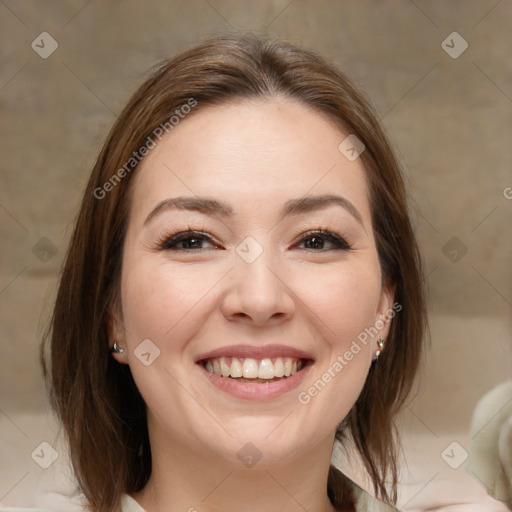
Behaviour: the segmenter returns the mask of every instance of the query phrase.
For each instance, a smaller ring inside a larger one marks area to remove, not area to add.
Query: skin
[[[268,510],[334,510],[326,494],[327,478],[336,427],[353,406],[363,386],[380,336],[386,338],[389,323],[366,345],[307,405],[298,402],[297,393],[308,389],[347,350],[360,332],[371,326],[393,306],[393,291],[383,287],[372,229],[368,192],[361,159],[350,162],[337,148],[346,135],[324,116],[294,101],[282,99],[264,99],[201,108],[180,123],[145,159],[134,177],[121,283],[121,307],[111,313],[111,336],[125,352],[114,356],[120,363],[129,364],[138,387],[147,404],[153,468],[149,483],[135,498],[147,511],[164,512],[172,502],[174,510],[237,510],[241,512]],[[212,385],[193,361],[200,354],[226,345],[245,344],[259,346],[272,343],[291,346],[310,352],[315,361],[299,388],[275,399],[255,401],[232,397]],[[182,196],[207,197],[229,205],[234,213],[230,216],[163,207],[145,223],[145,219],[161,201]],[[283,206],[288,200],[328,194],[342,196],[356,208],[361,220],[336,203],[313,211],[281,216]],[[206,241],[196,249],[159,250],[160,239],[191,229],[207,233],[215,241]],[[248,235],[259,243],[264,252],[252,263],[245,262],[235,250]],[[160,356],[146,367],[133,353],[143,339],[149,339],[160,349]],[[301,241],[301,236],[321,228],[346,239],[351,249],[340,249],[326,239]],[[251,469],[243,465],[236,454],[249,441],[256,447],[262,458]]]

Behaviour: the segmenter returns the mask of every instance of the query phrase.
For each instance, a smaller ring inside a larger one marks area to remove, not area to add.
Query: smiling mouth
[[[251,358],[223,357],[209,358],[198,362],[210,373],[222,377],[230,378],[239,382],[258,383],[267,383],[285,379],[294,375],[302,370],[306,366],[313,362],[311,360],[289,357],[280,357],[257,359]]]

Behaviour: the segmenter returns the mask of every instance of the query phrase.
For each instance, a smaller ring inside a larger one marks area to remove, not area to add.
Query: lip
[[[275,399],[298,387],[313,365],[313,361],[309,360],[305,367],[294,375],[276,381],[265,383],[254,383],[240,382],[229,377],[223,377],[209,372],[203,365],[199,364],[197,366],[203,374],[214,386],[227,393],[238,398],[249,400],[268,400]]]
[[[195,362],[202,373],[211,383],[222,391],[238,398],[249,400],[269,400],[278,398],[298,387],[309,371],[314,363],[314,358],[310,353],[292,347],[281,345],[269,345],[256,347],[245,344],[219,348],[202,354],[196,358]],[[222,357],[229,357],[250,358],[259,359],[279,357],[288,357],[307,360],[302,370],[291,376],[276,381],[265,383],[254,383],[240,382],[233,378],[219,376],[206,370],[202,362],[207,359]]]
[[[229,357],[250,358],[259,359],[281,357],[289,357],[299,359],[303,359],[314,360],[313,356],[308,352],[284,345],[272,344],[263,346],[237,345],[222,347],[202,354],[196,357],[195,364],[203,360],[221,357]]]

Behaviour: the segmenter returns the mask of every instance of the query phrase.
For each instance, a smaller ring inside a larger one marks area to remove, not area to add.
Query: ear
[[[107,322],[107,326],[109,350],[113,350],[114,343],[116,343],[118,348],[123,349],[125,352],[112,352],[111,354],[120,364],[128,364],[126,353],[126,333],[123,320],[121,304],[118,300],[114,300],[108,310],[106,322]]]
[[[386,341],[389,332],[392,319],[402,308],[402,304],[394,303],[395,291],[395,284],[387,284],[383,283],[377,312],[377,316],[375,325],[379,332],[376,338],[382,338]]]

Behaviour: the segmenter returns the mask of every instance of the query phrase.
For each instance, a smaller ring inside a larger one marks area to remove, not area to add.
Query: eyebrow
[[[158,203],[153,210],[149,213],[144,222],[145,225],[160,212],[171,209],[176,209],[194,211],[205,214],[223,217],[229,217],[234,215],[234,211],[231,206],[211,198],[195,196],[191,197],[180,196],[180,197],[166,199]],[[317,196],[307,196],[300,198],[287,201],[284,206],[281,215],[282,217],[307,213],[325,208],[332,205],[337,205],[342,207],[354,217],[360,224],[364,226],[362,216],[355,206],[347,199],[341,196],[335,195],[321,195]]]
[[[322,209],[332,205],[336,205],[340,206],[350,213],[362,226],[363,224],[363,220],[361,214],[353,204],[347,199],[341,196],[335,195],[321,195],[317,196],[307,196],[297,199],[287,201],[284,206],[282,216],[305,213]]]
[[[169,209],[176,209],[194,211],[209,215],[215,215],[223,217],[233,216],[234,212],[230,206],[213,199],[198,196],[188,197],[183,197],[179,197],[166,199],[158,203],[145,219],[144,224],[145,225],[160,212]]]

